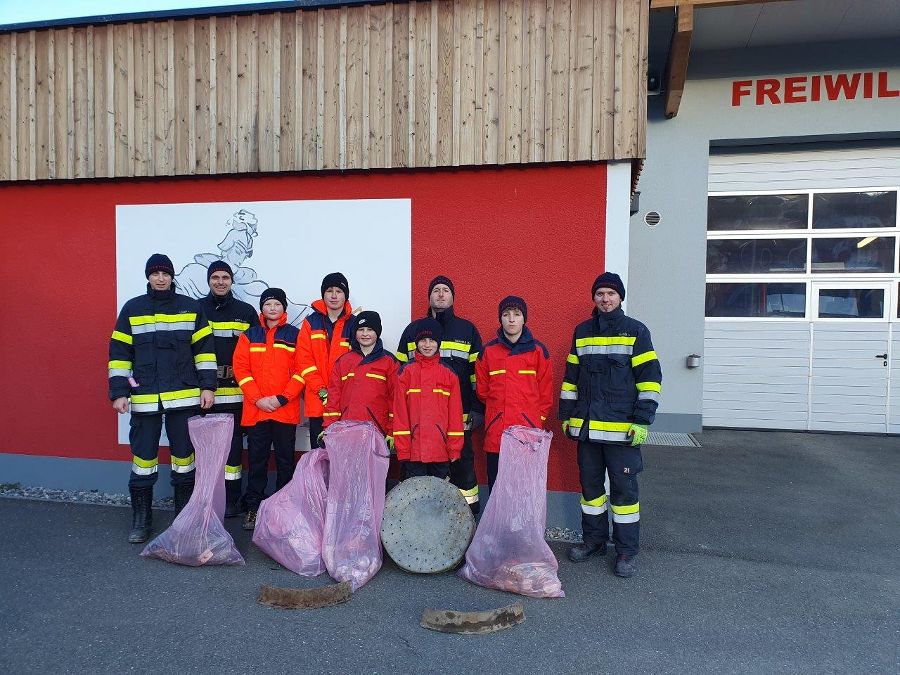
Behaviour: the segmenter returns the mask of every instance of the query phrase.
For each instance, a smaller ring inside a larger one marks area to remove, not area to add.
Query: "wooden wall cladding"
[[[24,180],[380,168],[486,165],[642,158],[645,152],[648,3],[637,0],[431,0],[313,10],[74,27],[0,34],[0,180]]]

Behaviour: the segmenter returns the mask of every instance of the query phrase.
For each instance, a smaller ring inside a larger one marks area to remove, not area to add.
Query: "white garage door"
[[[713,154],[710,158],[707,259],[706,319],[703,415],[706,426],[900,433],[900,235],[897,191],[900,184],[900,147],[831,148],[793,152]]]

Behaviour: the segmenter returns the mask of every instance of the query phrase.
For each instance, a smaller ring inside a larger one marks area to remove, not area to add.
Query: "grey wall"
[[[796,45],[787,47],[717,51],[692,54],[688,79],[678,115],[669,121],[663,115],[664,95],[649,98],[647,158],[640,182],[640,210],[631,218],[629,267],[628,312],[649,325],[663,370],[663,397],[654,431],[697,431],[701,428],[702,368],[686,370],[683,357],[691,353],[703,354],[707,171],[710,145],[761,146],[771,144],[835,141],[869,138],[900,137],[900,98],[757,106],[748,103],[736,108],[731,106],[731,83],[733,79],[874,69],[889,70],[891,87],[900,88],[900,40],[875,41]],[[643,223],[647,211],[658,211],[663,219],[654,229]]]

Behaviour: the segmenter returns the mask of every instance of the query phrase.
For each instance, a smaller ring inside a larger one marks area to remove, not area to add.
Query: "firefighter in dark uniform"
[[[630,578],[635,572],[634,556],[638,554],[640,517],[637,475],[643,468],[640,448],[654,419],[661,391],[661,368],[647,326],[624,314],[621,305],[626,293],[623,282],[617,274],[605,272],[595,280],[591,291],[595,306],[592,318],[576,326],[562,384],[559,413],[564,433],[578,441],[578,461],[582,491],[581,506],[584,543],[571,548],[568,555],[573,562],[582,562],[595,555],[605,556],[609,532],[608,511],[612,512],[613,540],[617,554],[614,571],[617,576]],[[607,499],[603,476],[608,472],[611,493]]]
[[[241,511],[240,503],[242,476],[243,429],[241,423],[243,396],[233,373],[233,355],[240,335],[259,321],[257,312],[251,305],[235,298],[231,290],[233,282],[233,273],[229,264],[221,259],[211,262],[207,270],[207,279],[210,291],[200,302],[214,335],[217,370],[217,387],[215,393],[215,403],[210,412],[231,414],[234,418],[234,428],[231,447],[225,468],[226,506],[225,518],[240,516]]]
[[[460,459],[451,464],[451,480],[460,490],[475,515],[479,513],[479,489],[475,469],[472,441],[472,432],[484,422],[484,405],[475,395],[475,364],[482,347],[480,334],[472,322],[455,315],[453,308],[455,293],[453,282],[445,276],[437,276],[429,283],[429,311],[427,315],[436,319],[443,327],[443,337],[440,346],[441,361],[452,369],[459,379],[464,421],[464,442]],[[416,325],[415,320],[402,333],[396,356],[404,363],[413,359],[416,349],[415,335]]]
[[[176,513],[186,504],[193,490],[195,474],[194,452],[188,433],[188,418],[212,407],[216,385],[216,360],[211,329],[198,301],[176,293],[173,286],[174,268],[169,257],[157,253],[150,257],[145,267],[148,284],[146,294],[130,299],[120,311],[109,345],[109,397],[115,410],[120,414],[131,413],[129,438],[133,457],[129,485],[133,515],[133,526],[128,538],[130,543],[142,543],[149,539],[151,528],[153,487],[157,479],[159,441],[164,421],[171,451],[171,480],[174,488]]]

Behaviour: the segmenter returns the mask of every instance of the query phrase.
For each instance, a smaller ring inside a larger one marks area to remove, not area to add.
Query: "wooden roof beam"
[[[668,71],[665,106],[667,119],[677,115],[686,82],[694,23],[694,12],[692,4],[680,4],[677,9],[676,30],[671,44],[668,62]]]

